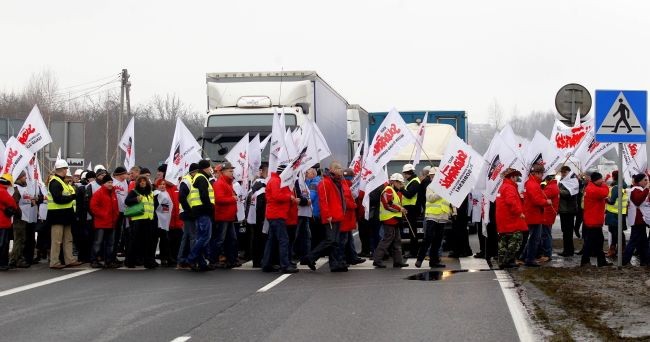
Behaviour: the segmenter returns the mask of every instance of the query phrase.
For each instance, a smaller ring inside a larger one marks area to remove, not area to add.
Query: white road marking
[[[179,337],[178,337],[172,340],[171,342],[185,342],[189,340],[190,338],[191,340],[191,336],[181,336]]]
[[[464,269],[471,270],[481,270],[490,269],[490,268],[486,260],[482,258],[475,258],[472,256],[468,257],[465,257],[459,258],[460,266],[461,269],[466,270]]]
[[[283,274],[273,281],[265,286],[257,290],[258,293],[265,292],[269,290],[283,281],[288,278],[291,274]]]
[[[252,265],[252,261],[248,261],[248,262],[242,264],[242,266],[237,268],[233,268],[232,270],[239,271],[261,271],[261,269],[259,268],[253,268]],[[321,267],[328,262],[328,260],[325,256],[324,258],[319,258],[316,262],[316,267],[317,269]],[[300,270],[309,270],[309,266],[303,265],[298,264],[297,267]]]
[[[496,270],[497,279],[504,295],[508,307],[520,340],[525,342],[538,340],[534,336],[529,320],[527,312],[521,303],[513,282],[511,277],[506,271],[500,270]]]
[[[11,289],[0,292],[0,297],[2,297],[29,290],[35,288],[47,285],[69,279],[90,273],[100,270],[98,269],[87,269],[89,270],[84,270],[62,276],[42,281],[26,285],[21,286]]]

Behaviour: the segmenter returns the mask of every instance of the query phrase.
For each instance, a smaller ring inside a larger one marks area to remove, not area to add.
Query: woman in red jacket
[[[341,234],[345,234],[344,239],[345,244],[343,248],[346,261],[349,265],[354,265],[362,263],[366,261],[366,259],[359,257],[354,243],[353,230],[357,228],[357,203],[353,196],[350,188],[354,177],[354,171],[350,168],[344,170],[343,175],[343,183],[347,186],[343,188],[343,194],[345,201],[345,215],[341,227]]]
[[[544,195],[552,202],[544,207],[544,216],[542,226],[542,238],[541,242],[542,250],[542,256],[537,262],[547,262],[551,260],[552,254],[552,227],[558,214],[560,196],[560,192],[558,184],[555,178],[555,173],[547,176],[542,184]]]
[[[113,253],[115,231],[114,229],[119,216],[119,210],[116,193],[113,187],[113,180],[109,175],[105,175],[100,182],[101,186],[91,198],[90,205],[90,210],[93,216],[94,230],[94,240],[91,258],[92,262],[90,267],[97,268],[103,268],[101,267],[114,268],[121,266],[112,259]],[[100,261],[100,256],[104,263],[103,265]],[[102,250],[103,254],[99,255]]]
[[[521,174],[517,169],[508,168],[502,173],[503,181],[496,198],[496,225],[499,236],[498,257],[498,264],[500,268],[510,268],[517,267],[515,260],[518,251],[522,242],[522,232],[527,231],[527,227],[524,213],[522,200],[518,193],[517,181]]]
[[[0,177],[0,271],[7,271],[9,268],[8,264],[9,262],[9,243],[12,231],[12,224],[11,217],[18,212],[18,206],[12,196],[8,193],[7,189],[12,186],[13,178],[10,174],[5,174]]]
[[[604,240],[602,228],[605,221],[605,216],[606,200],[609,194],[609,189],[604,182],[602,175],[597,172],[593,172],[590,177],[591,180],[586,187],[584,193],[584,208],[583,233],[584,241],[583,254],[581,260],[581,266],[586,265],[590,265],[590,258],[592,255],[597,257],[597,264],[599,267],[613,265],[607,262],[602,248]]]

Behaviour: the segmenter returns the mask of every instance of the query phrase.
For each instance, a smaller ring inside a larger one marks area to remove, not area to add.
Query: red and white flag
[[[514,168],[524,173],[523,161],[519,159],[519,156],[508,145],[498,133],[493,138],[483,158],[487,164],[480,174],[482,179],[479,183],[481,188],[484,184],[485,190],[484,197],[492,203],[495,199],[503,180],[500,175],[506,168]]]
[[[550,174],[554,174],[557,169],[562,163],[564,161],[556,149],[550,146],[550,141],[542,134],[538,131],[536,131],[532,141],[528,144],[524,153],[524,158],[527,169],[529,169],[535,164],[540,164],[544,166],[544,175]]]
[[[624,172],[623,174],[626,184],[632,184],[632,177],[636,174],[645,174],[648,168],[646,148],[646,144],[641,144],[631,143],[629,144],[623,144],[622,154],[623,160],[623,168]]]
[[[191,133],[179,118],[177,120],[169,156],[167,160],[167,165],[168,165],[165,179],[173,184],[178,185],[180,177],[184,176],[188,172],[190,164],[201,160],[201,156],[200,152],[201,148]]]
[[[422,121],[418,129],[416,143],[416,147],[415,156],[413,160],[413,165],[415,168],[420,161],[422,150],[423,149],[424,137],[426,133],[426,128],[428,116],[428,112],[426,112]]]
[[[480,173],[485,163],[481,155],[474,150],[457,136],[452,136],[445,152],[438,171],[432,180],[431,185],[435,193],[442,197],[454,206],[459,207],[467,196],[474,188],[479,179]]]
[[[134,143],[134,117],[132,117],[123,134],[120,141],[118,146],[125,152],[124,167],[128,170],[135,166]]]
[[[12,175],[14,179],[17,179],[20,174],[28,165],[30,160],[34,154],[28,148],[18,141],[15,137],[11,137],[7,142],[4,153],[2,158],[3,164],[0,174],[4,174],[8,173]]]
[[[0,140],[0,168],[2,168],[4,162],[1,157],[4,155],[5,147],[5,146],[1,139]]]
[[[43,147],[52,142],[52,139],[48,130],[44,122],[41,114],[37,106],[35,105],[22,126],[17,135],[17,141],[24,145],[28,149],[34,153],[38,152]]]
[[[415,142],[415,138],[398,112],[394,107],[389,112],[377,130],[373,139],[366,162],[371,168],[380,168],[387,164],[392,158],[396,154],[406,146]]]
[[[232,148],[224,158],[233,165],[234,169],[234,180],[239,181],[248,180],[248,155],[249,137],[249,133],[246,133],[242,139],[238,142]]]
[[[601,143],[596,141],[594,129],[588,131],[580,144],[576,149],[574,153],[575,158],[579,161],[582,171],[587,170],[592,165],[597,162],[599,158],[612,149],[616,147],[616,143]]]
[[[561,157],[567,157],[572,154],[587,134],[588,132],[593,130],[593,120],[589,120],[576,127],[568,127],[556,119],[549,141],[550,140],[552,146],[559,151]]]

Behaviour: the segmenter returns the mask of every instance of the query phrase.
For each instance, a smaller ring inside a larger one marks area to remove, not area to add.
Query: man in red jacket
[[[269,223],[268,234],[262,262],[262,272],[273,272],[272,257],[273,247],[274,243],[277,243],[280,258],[279,259],[282,273],[295,273],[299,270],[290,263],[288,244],[289,246],[288,236],[286,228],[286,222],[288,218],[289,207],[291,202],[297,203],[300,201],[293,194],[289,187],[281,187],[281,180],[279,175],[286,167],[286,165],[281,165],[277,167],[277,172],[273,173],[266,186],[266,217]]]
[[[551,201],[546,198],[541,187],[541,182],[544,172],[544,167],[539,164],[535,164],[531,169],[528,180],[525,182],[524,203],[524,212],[529,233],[526,247],[524,251],[525,261],[525,265],[529,267],[540,267],[536,259],[541,240],[542,225],[544,220],[544,209],[547,204],[551,204]]]
[[[94,239],[91,257],[92,262],[90,267],[97,268],[116,268],[121,266],[119,263],[115,262],[113,250],[114,249],[115,227],[120,214],[119,209],[116,191],[113,187],[113,179],[108,174],[99,181],[101,186],[90,199],[90,211],[93,216],[94,232]],[[99,256],[104,262],[104,264],[100,263]],[[103,250],[103,255],[99,253]]]
[[[5,174],[0,177],[0,271],[5,271],[9,270],[9,243],[12,231],[12,226],[11,217],[18,212],[18,207],[12,196],[8,193],[7,189],[12,186],[13,178],[10,174]]]
[[[315,270],[315,262],[320,256],[329,255],[329,266],[331,272],[347,272],[348,269],[344,259],[340,231],[342,222],[344,221],[346,210],[344,198],[344,193],[350,190],[343,180],[343,168],[339,162],[334,161],[330,164],[330,168],[323,173],[322,181],[318,185],[318,193],[320,205],[321,221],[325,229],[325,238],[306,256],[301,260],[301,264],[308,265],[310,269]]]
[[[214,209],[215,227],[211,243],[211,267],[231,268],[241,266],[238,260],[237,241],[237,236],[234,224],[237,218],[237,196],[233,188],[234,174],[234,168],[230,163],[226,162],[221,165],[221,174],[213,184],[215,203]],[[220,255],[226,256],[226,264],[216,264]]]
[[[516,169],[508,168],[502,174],[503,182],[498,192],[496,200],[496,226],[499,237],[498,250],[498,262],[499,268],[516,268],[515,260],[518,251],[522,242],[522,232],[528,231],[527,228],[522,200],[519,195],[517,183],[518,178],[521,177],[521,173]]]
[[[583,254],[581,260],[581,266],[590,265],[590,257],[593,255],[597,257],[597,266],[611,266],[612,264],[607,262],[603,250],[603,246],[604,238],[602,228],[605,221],[605,216],[606,200],[609,194],[609,189],[605,183],[601,174],[597,172],[593,172],[590,177],[591,181],[587,184],[584,194],[584,206],[583,233],[584,241]]]
[[[542,226],[541,244],[542,248],[542,256],[538,261],[543,262],[547,262],[551,260],[552,254],[552,227],[557,217],[560,198],[560,190],[556,179],[555,178],[555,173],[547,176],[542,184],[543,186],[543,191],[547,199],[551,200],[552,204],[547,204],[544,208],[544,218]]]

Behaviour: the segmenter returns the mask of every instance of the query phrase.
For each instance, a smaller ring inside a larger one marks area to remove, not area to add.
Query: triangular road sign
[[[604,119],[595,134],[620,135],[634,135],[645,134],[645,130],[641,125],[634,110],[622,92],[620,92],[611,106]]]

